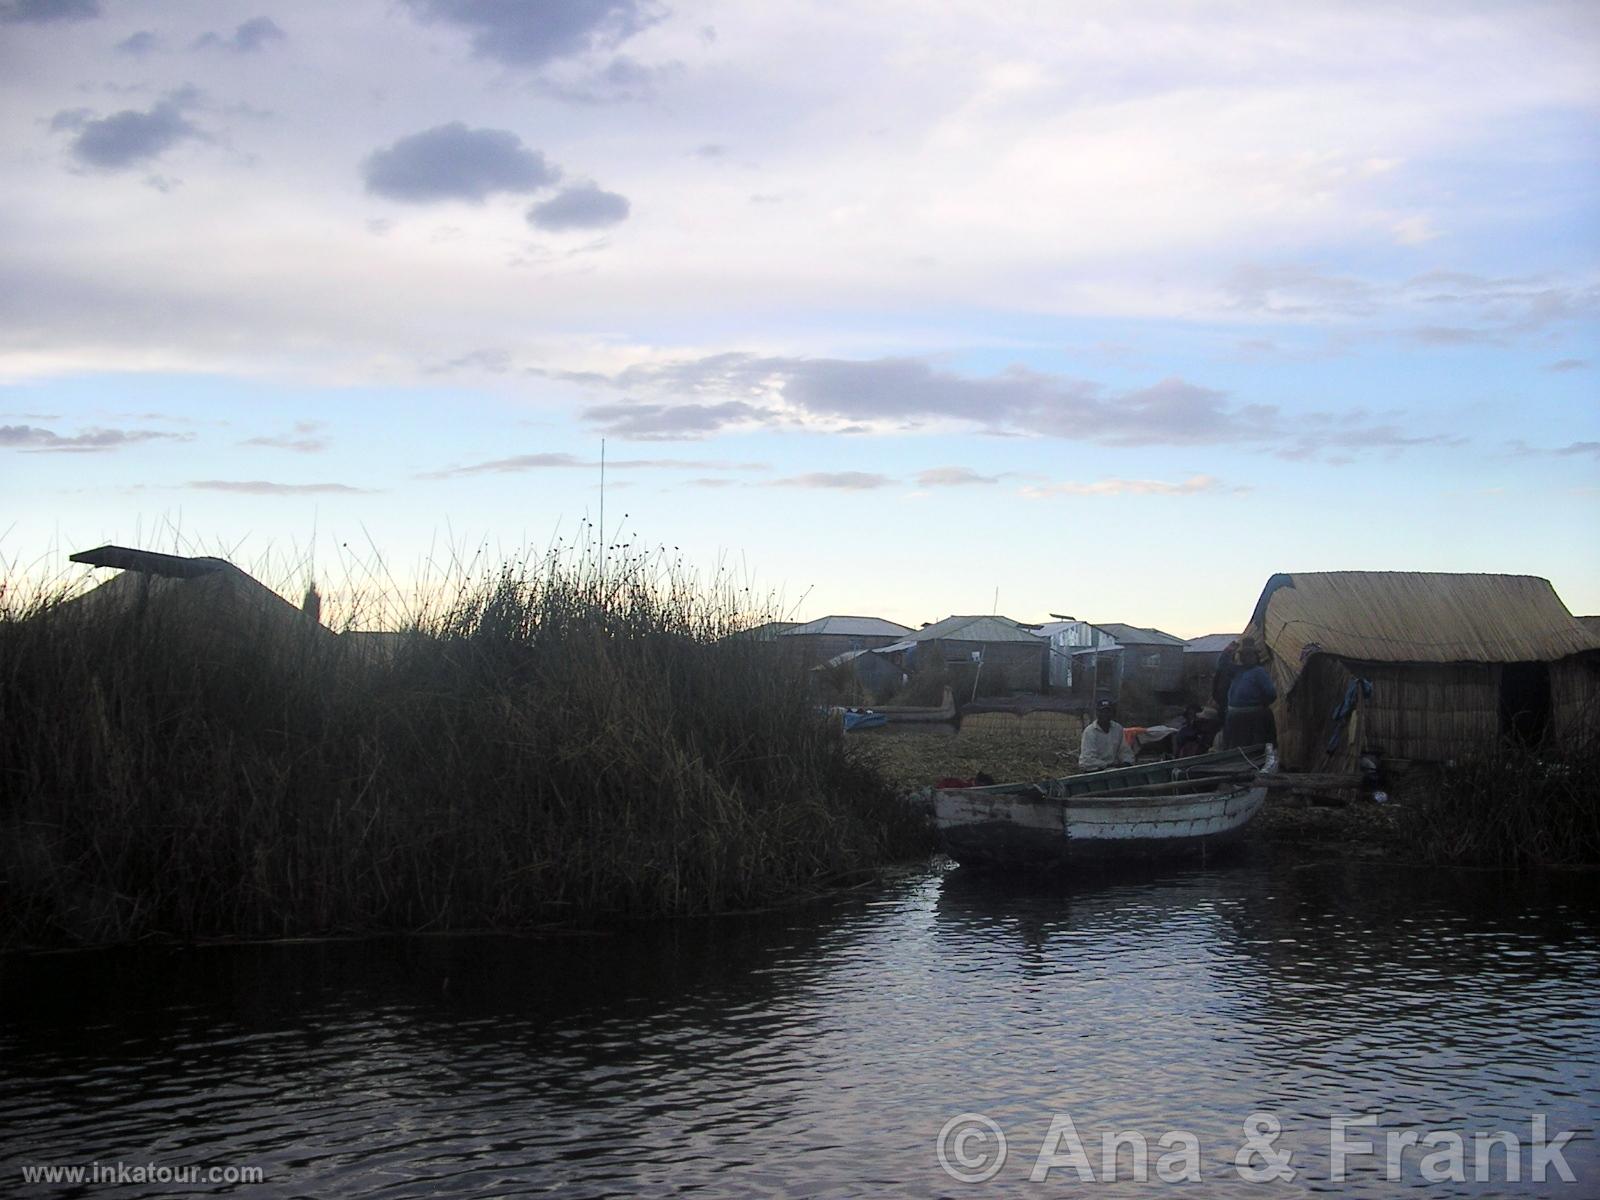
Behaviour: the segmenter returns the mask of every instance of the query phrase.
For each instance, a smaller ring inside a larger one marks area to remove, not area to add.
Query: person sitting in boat
[[[1133,752],[1126,740],[1123,727],[1113,719],[1113,706],[1110,700],[1102,700],[1097,704],[1096,720],[1085,727],[1080,745],[1079,769],[1089,771],[1133,764]]]
[[[1185,707],[1183,719],[1174,736],[1175,756],[1180,758],[1198,755],[1206,751],[1215,735],[1216,729],[1207,713],[1215,714],[1213,709],[1203,710],[1197,705],[1191,703]]]
[[[1241,642],[1237,655],[1238,669],[1229,686],[1224,740],[1227,747],[1234,748],[1276,743],[1275,721],[1270,706],[1277,697],[1275,686],[1261,659],[1260,653],[1253,640],[1247,639]]]

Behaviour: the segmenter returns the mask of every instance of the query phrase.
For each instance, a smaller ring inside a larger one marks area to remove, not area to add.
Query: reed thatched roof
[[[1600,647],[1600,635],[1573,617],[1547,580],[1532,576],[1406,572],[1328,572],[1273,575],[1266,585],[1250,623],[1250,634],[1265,641],[1278,665],[1294,676],[1311,656],[1319,652],[1358,661],[1418,663],[1486,663],[1553,661]]]
[[[106,582],[61,605],[55,612],[65,617],[103,619],[123,614],[157,611],[199,627],[226,627],[237,633],[254,636],[272,632],[310,630],[322,635],[333,636],[320,622],[241,569],[221,559],[191,559],[106,547],[135,557],[118,559],[129,565]],[[113,564],[75,555],[74,560],[109,566]],[[199,567],[186,573],[173,564],[194,563]],[[150,565],[151,558],[168,561]]]

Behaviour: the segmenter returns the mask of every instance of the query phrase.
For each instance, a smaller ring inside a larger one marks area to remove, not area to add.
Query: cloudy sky
[[[59,570],[67,553],[108,541],[305,564],[337,582],[355,554],[400,581],[443,559],[574,538],[598,512],[602,438],[608,531],[779,590],[798,616],[871,612],[915,624],[954,612],[1063,613],[1197,634],[1241,625],[1269,572],[1360,568],[1514,572],[1548,576],[1575,612],[1600,612],[1600,111],[1600,7],[1590,3],[1138,3],[689,0],[247,0],[0,0],[0,555],[11,573]]]

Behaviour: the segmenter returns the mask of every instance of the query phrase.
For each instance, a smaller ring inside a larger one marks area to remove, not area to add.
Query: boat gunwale
[[[1058,802],[1093,795],[1116,795],[1115,787],[1100,787],[1100,783],[1139,786],[1147,782],[1179,782],[1170,776],[1173,771],[1188,772],[1199,766],[1220,766],[1233,763],[1252,768],[1258,773],[1267,772],[1269,762],[1276,768],[1276,759],[1266,744],[1217,751],[1184,759],[1166,759],[1155,762],[1052,778],[1035,782],[1014,782],[938,790],[997,795],[1031,795],[1046,787],[1063,789],[1062,794],[1052,795],[1046,792],[1043,798]],[[1259,754],[1261,760],[1258,764],[1252,757]],[[1228,776],[1218,775],[1218,781],[1225,780]],[[1196,782],[1203,784],[1204,776]]]
[[[1069,810],[1099,807],[1121,808],[1130,807],[1157,809],[1178,805],[1191,805],[1197,802],[1219,802],[1257,790],[1259,786],[1253,782],[1221,791],[1182,792],[1163,796],[1134,795],[1093,792],[1062,797],[1031,791],[996,792],[985,789],[938,789],[943,794],[1005,798],[1017,803],[1045,806],[1062,806]]]

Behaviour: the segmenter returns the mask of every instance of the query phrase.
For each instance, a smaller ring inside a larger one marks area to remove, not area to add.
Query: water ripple
[[[936,1166],[934,1135],[955,1113],[982,1112],[1005,1128],[1014,1149],[999,1191],[1028,1191],[1027,1173],[1055,1114],[1069,1113],[1098,1171],[1101,1134],[1136,1129],[1151,1142],[1177,1128],[1199,1139],[1208,1194],[1259,1194],[1232,1169],[1251,1112],[1273,1113],[1301,1173],[1277,1195],[1330,1191],[1329,1123],[1336,1114],[1375,1116],[1374,1139],[1391,1130],[1527,1131],[1534,1113],[1578,1134],[1565,1155],[1581,1179],[1599,1180],[1591,1115],[1600,1107],[1600,963],[1592,885],[1367,868],[1298,871],[1252,866],[1078,886],[993,882],[937,866],[874,899],[764,917],[638,927],[596,939],[445,938],[8,958],[0,992],[0,1108],[10,1181],[21,1163],[146,1162],[263,1167],[268,1195],[777,1195],[940,1194],[959,1190]],[[1340,1191],[1386,1196],[1381,1149]],[[1473,1181],[1443,1188],[1442,1194],[1504,1194],[1538,1186]],[[1125,1170],[1106,1195],[1145,1194]],[[95,1193],[165,1196],[170,1188],[130,1186]],[[1038,1192],[1055,1195],[1076,1178],[1057,1172]],[[1403,1183],[1420,1182],[1415,1152]]]

